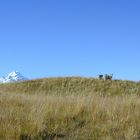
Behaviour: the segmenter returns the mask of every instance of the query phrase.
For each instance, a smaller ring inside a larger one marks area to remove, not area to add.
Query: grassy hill
[[[92,78],[70,77],[66,77],[64,78],[51,78],[34,80],[18,83],[4,84],[0,84],[0,139],[5,140],[54,140],[52,139],[59,140],[94,140],[115,140],[122,139],[131,140],[139,140],[140,138],[140,93],[140,82],[125,81],[117,80],[109,81],[100,80]]]
[[[118,95],[129,94],[140,94],[140,82],[125,81],[117,80],[109,81],[111,80],[105,81],[92,78],[71,77],[65,77],[67,78],[50,78],[34,80],[17,83],[5,84],[0,84],[0,92],[9,93],[17,93],[36,94],[34,93],[43,94],[60,94],[65,95],[63,94],[69,95],[71,94],[80,95],[82,94],[87,95],[90,93],[101,95]]]

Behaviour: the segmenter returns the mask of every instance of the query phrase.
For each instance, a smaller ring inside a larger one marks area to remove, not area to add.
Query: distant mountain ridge
[[[5,83],[18,82],[28,80],[28,79],[23,76],[19,71],[14,71],[10,73],[5,77],[0,77],[0,83]]]

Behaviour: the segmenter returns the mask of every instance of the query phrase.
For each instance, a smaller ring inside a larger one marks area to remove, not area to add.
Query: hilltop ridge
[[[25,93],[32,94],[37,93],[50,94],[54,94],[58,93],[63,94],[87,94],[91,93],[103,95],[109,95],[128,94],[140,94],[140,82],[127,81],[117,80],[108,80],[108,81],[96,79],[97,78],[93,78],[73,77],[59,77],[57,78],[47,78],[32,80],[24,81],[16,83],[0,84],[0,91],[2,91],[6,93],[8,92],[19,93]]]

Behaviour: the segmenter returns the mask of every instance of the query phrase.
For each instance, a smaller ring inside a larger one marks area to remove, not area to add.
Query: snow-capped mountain
[[[0,77],[0,83],[4,83],[17,82],[24,81],[28,79],[26,78],[21,74],[19,73],[21,72],[15,71],[14,71],[10,73],[5,77]]]
[[[4,77],[0,77],[0,83],[3,83],[5,79]]]

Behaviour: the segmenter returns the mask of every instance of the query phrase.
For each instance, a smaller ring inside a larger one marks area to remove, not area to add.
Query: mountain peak
[[[14,71],[10,73],[5,77],[1,77],[0,79],[0,83],[6,83],[15,82],[24,81],[28,79],[26,78],[18,71]]]
[[[13,76],[21,75],[19,71],[14,71],[8,74],[9,78],[10,76],[15,77]]]

